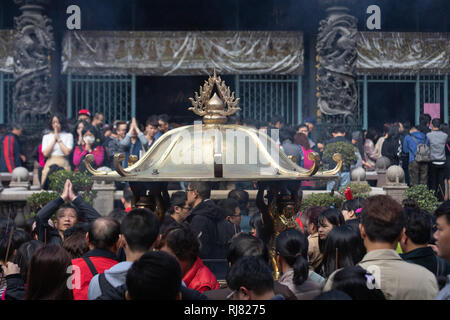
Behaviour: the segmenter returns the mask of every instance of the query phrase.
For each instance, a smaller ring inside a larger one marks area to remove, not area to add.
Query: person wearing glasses
[[[163,134],[167,132],[173,128],[169,127],[169,116],[166,114],[162,114],[158,116],[158,128],[162,135]]]
[[[192,208],[188,205],[187,200],[187,194],[183,191],[177,191],[172,194],[170,201],[171,206],[168,211],[163,220],[160,227],[160,234],[162,234],[167,230],[172,227],[174,227],[178,225],[184,221],[190,213]]]
[[[228,249],[231,240],[233,236],[241,232],[240,226],[241,218],[242,218],[241,213],[238,202],[234,199],[225,199],[220,202],[220,206],[224,213],[223,218],[218,225],[218,237],[220,244],[222,248],[221,258],[225,259]]]

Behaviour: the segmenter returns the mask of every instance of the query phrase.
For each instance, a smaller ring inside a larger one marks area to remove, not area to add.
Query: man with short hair
[[[99,138],[96,139],[98,139],[97,144],[103,144],[104,140],[104,135],[103,137],[102,131],[104,123],[104,116],[102,113],[98,112],[97,111],[94,115],[93,119],[91,125],[92,123],[93,130],[95,130],[95,134],[94,135]]]
[[[19,142],[19,138],[23,132],[23,126],[18,123],[13,123],[11,132],[0,138],[0,172],[7,172],[11,173],[17,167],[22,166],[22,162],[26,162],[26,157],[20,153],[21,150]]]
[[[124,188],[123,192],[123,196],[121,197],[121,201],[124,207],[125,212],[129,213],[132,209],[133,192],[129,186],[128,186]]]
[[[50,243],[61,245],[64,238],[64,232],[78,224],[83,224],[86,226],[101,216],[94,208],[80,197],[75,195],[73,191],[73,187],[71,181],[67,178],[61,196],[46,204],[35,216],[36,224],[36,229],[39,240],[47,244],[52,244]],[[56,219],[54,227],[49,224],[49,220],[54,214],[56,215]],[[86,222],[81,222],[82,218],[88,221]],[[70,201],[70,203],[65,203],[66,201]]]
[[[445,151],[448,135],[440,130],[441,120],[437,118],[432,120],[432,131],[426,134],[427,139],[429,140],[430,146],[430,156],[431,160],[430,167],[430,188],[434,191],[437,198],[442,201],[444,197],[445,183],[444,183],[446,167],[446,158]]]
[[[284,125],[284,121],[283,117],[275,115],[275,116],[272,117],[270,122],[270,126],[277,128],[279,131]]]
[[[100,217],[89,226],[89,230],[85,237],[88,244],[89,251],[80,258],[72,260],[73,270],[73,294],[74,300],[88,300],[88,290],[90,282],[94,276],[105,271],[118,263],[116,254],[119,248],[119,244],[120,226],[119,222],[112,218],[108,217]]]
[[[176,259],[168,253],[160,251],[150,251],[145,254],[131,266],[127,274],[126,279],[127,292],[126,293],[126,300],[181,300],[181,269]]]
[[[418,129],[414,124],[409,131],[409,135],[406,135],[403,142],[403,152],[409,154],[409,163],[408,168],[410,179],[410,185],[412,186],[420,184],[426,185],[428,181],[428,162],[417,162],[415,158],[416,156],[418,144],[422,144],[429,145],[429,142],[426,136],[421,132]]]
[[[120,142],[120,145],[122,152],[125,152],[125,158],[123,166],[124,168],[128,167],[128,160],[130,155],[135,155],[139,160],[140,154],[143,149],[144,145],[148,144],[148,141],[144,134],[141,132],[137,123],[136,118],[133,118],[130,126],[129,131],[125,136]]]
[[[158,121],[156,117],[152,116],[147,119],[145,129],[145,135],[148,141],[147,145],[143,145],[144,150],[146,151],[150,149],[151,147],[162,134],[161,133],[158,129],[159,125]]]
[[[117,137],[112,138],[108,143],[108,155],[110,159],[111,163],[115,154],[120,153],[122,153],[121,142],[125,137],[127,133],[127,129],[128,125],[125,121],[120,120],[115,123],[115,129],[117,136]]]
[[[375,287],[381,289],[387,300],[431,300],[437,295],[438,289],[436,278],[433,273],[421,266],[411,263],[405,262],[396,251],[397,245],[401,238],[405,223],[405,218],[402,206],[390,196],[384,195],[376,195],[365,200],[361,216],[360,231],[367,253],[358,265],[372,273],[375,279]],[[337,270],[330,275],[325,285],[324,291],[328,291],[332,289],[334,275],[340,270]]]
[[[231,239],[231,243],[228,249],[227,256],[228,267],[230,268],[238,261],[242,258],[248,256],[253,256],[265,262],[268,267],[270,264],[271,258],[267,247],[261,239],[246,233],[239,233]],[[219,289],[207,291],[203,294],[213,300],[224,300],[233,291],[228,287]],[[288,287],[276,281],[274,283],[274,290],[275,294],[280,294],[287,300],[298,300],[292,291]]]
[[[275,295],[274,290],[274,280],[270,268],[259,258],[252,256],[247,256],[236,262],[231,268],[227,275],[227,283],[232,292],[228,297],[232,300],[285,300],[282,295]]]
[[[172,194],[170,200],[171,205],[167,213],[164,217],[160,227],[160,234],[164,233],[167,229],[171,227],[176,226],[184,221],[189,215],[192,208],[187,201],[187,194],[183,191],[177,191]]]
[[[98,299],[103,300],[123,300],[125,297],[125,286],[127,273],[133,263],[151,249],[158,235],[159,227],[158,219],[154,213],[146,209],[139,208],[131,210],[127,216],[123,220],[120,226],[120,236],[126,257],[126,261],[118,263],[109,269],[105,270],[103,274],[95,275],[90,282],[88,292],[88,300],[94,300]]]
[[[312,140],[310,136],[310,132],[308,127],[309,126],[304,123],[303,123],[297,126],[296,134],[297,133],[301,133],[305,134],[308,138],[311,150],[312,149],[314,149],[316,145],[316,143]]]
[[[435,211],[437,229],[434,235],[435,240],[436,238],[436,245],[438,249],[439,256],[447,261],[450,261],[450,200],[447,200],[440,205]],[[438,300],[450,300],[450,275],[448,275],[446,285],[439,293],[436,298]]]
[[[197,233],[201,244],[200,254],[199,255],[201,259],[215,259],[219,248],[217,228],[217,224],[221,219],[221,214],[220,210],[214,202],[210,199],[211,191],[211,185],[207,182],[190,182],[186,191],[187,195],[187,203],[192,209],[191,214],[186,218],[186,222],[188,222],[193,230]]]
[[[173,128],[170,128],[169,125],[169,116],[166,114],[162,114],[158,116],[158,125],[159,131],[163,134],[167,132]]]
[[[238,202],[241,213],[241,217],[240,228],[242,232],[251,232],[250,220],[251,218],[249,215],[249,195],[247,191],[243,190],[238,190],[234,189],[236,190],[231,190],[228,194],[228,198],[230,199],[234,199]]]
[[[400,243],[403,253],[401,257],[406,261],[420,265],[426,268],[435,275],[439,282],[442,278],[444,283],[447,276],[450,272],[450,263],[439,257],[435,254],[432,248],[428,245],[431,239],[432,223],[432,216],[426,211],[418,209],[409,208],[405,208],[406,220],[406,225],[401,238]]]

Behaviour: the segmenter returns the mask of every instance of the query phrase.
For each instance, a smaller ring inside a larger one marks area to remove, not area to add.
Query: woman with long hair
[[[42,247],[37,250],[32,257],[30,262],[27,279],[27,284],[25,300],[72,300],[73,296],[72,289],[69,288],[68,281],[70,274],[68,272],[68,268],[71,264],[71,260],[69,254],[59,245],[50,244]]]
[[[368,128],[364,144],[364,148],[363,159],[365,162],[366,169],[369,171],[374,171],[376,166],[376,161],[377,161],[379,157],[377,155],[375,151],[375,143],[377,142],[378,134],[375,128]]]
[[[91,154],[94,156],[95,167],[99,167],[103,164],[105,156],[105,152],[103,146],[97,144],[97,141],[100,141],[100,137],[97,136],[97,130],[95,130],[93,126],[89,125],[83,128],[82,133],[82,137],[83,141],[82,144],[75,147],[73,157],[73,162],[75,166],[75,172],[79,171],[79,167],[81,162],[86,155]]]
[[[48,127],[51,132],[43,136],[42,143],[42,154],[47,158],[42,173],[41,181],[43,185],[48,174],[51,165],[56,165],[70,171],[71,169],[68,157],[71,153],[74,143],[72,134],[68,133],[66,121],[63,116],[55,114],[50,117]]]
[[[321,293],[321,285],[309,278],[308,247],[308,242],[306,236],[301,232],[295,229],[289,229],[279,234],[276,240],[275,246],[276,250],[276,260],[278,267],[282,274],[278,282],[287,286],[296,296],[298,300],[312,300]]]
[[[329,233],[326,239],[323,252],[324,256],[323,261],[323,277],[329,277],[335,270],[342,268],[355,265],[362,260],[365,252],[362,239],[353,229],[346,225],[335,226]]]
[[[390,165],[399,165],[402,148],[401,136],[400,131],[400,126],[398,123],[394,123],[391,127],[389,131],[388,136],[385,140],[382,147],[382,155],[390,159]]]
[[[313,206],[306,209],[304,214],[306,218],[306,227],[308,234],[308,255],[309,259],[310,269],[313,270],[317,269],[321,264],[323,257],[322,252],[321,254],[319,246],[319,242],[318,227],[319,229],[318,218],[319,214],[327,209],[326,207],[317,206]]]

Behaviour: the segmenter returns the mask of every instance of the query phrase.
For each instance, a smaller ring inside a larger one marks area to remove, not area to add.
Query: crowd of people
[[[241,214],[250,207],[248,193],[242,190],[230,190],[227,199],[217,202],[211,199],[211,185],[206,182],[190,182],[186,191],[176,191],[171,196],[171,206],[161,221],[148,209],[129,207],[130,199],[123,199],[125,210],[115,210],[104,216],[74,193],[71,181],[67,180],[60,197],[48,203],[21,230],[10,217],[0,220],[0,260],[2,271],[0,295],[2,300],[161,300],[415,300],[450,299],[450,200],[443,202],[433,214],[420,209],[413,199],[405,200],[402,205],[385,195],[347,200],[341,208],[327,207],[310,207],[299,214],[297,226],[275,234],[270,214],[265,210],[258,211],[244,221]],[[221,262],[223,269],[214,266],[210,261]],[[124,197],[129,197],[129,190],[125,190]]]
[[[150,209],[132,208],[133,193],[128,185],[123,186],[122,205],[111,212],[98,212],[80,196],[74,193],[71,180],[67,180],[60,196],[47,204],[20,229],[10,217],[0,218],[0,263],[2,267],[0,294],[2,300],[137,300],[141,299],[224,300],[412,300],[450,299],[450,201],[447,194],[447,160],[450,155],[448,126],[424,114],[419,127],[400,123],[385,124],[383,136],[371,127],[366,132],[353,132],[349,140],[345,128],[337,126],[332,129],[331,138],[316,139],[314,119],[308,118],[295,128],[285,125],[279,116],[266,123],[232,117],[228,121],[270,132],[277,128],[279,147],[299,165],[307,169],[314,165],[307,155],[313,151],[322,154],[328,145],[341,142],[354,146],[356,162],[342,169],[340,184],[345,185],[349,180],[351,169],[361,166],[370,172],[381,156],[386,156],[394,164],[405,167],[410,185],[428,184],[444,202],[432,213],[422,210],[412,198],[401,205],[388,196],[381,195],[347,200],[340,208],[315,206],[298,213],[298,226],[276,234],[271,214],[261,206],[250,214],[250,198],[245,189],[265,190],[264,184],[239,182],[229,191],[227,199],[216,201],[211,199],[212,184],[205,182],[188,182],[183,190],[171,193],[169,210],[161,221]],[[130,154],[140,158],[163,134],[172,129],[167,115],[151,116],[143,127],[135,118],[129,122],[118,120],[113,125],[105,124],[103,115],[82,109],[71,129],[63,116],[53,115],[37,152],[42,171],[41,182],[45,189],[50,173],[62,169],[84,172],[83,157],[92,153],[95,167],[111,166],[113,154],[123,153],[127,156],[122,166],[127,167]],[[20,153],[18,140],[24,128],[14,123],[11,132],[1,138],[0,170],[10,172],[27,158]],[[313,189],[312,182],[302,181],[301,189]]]

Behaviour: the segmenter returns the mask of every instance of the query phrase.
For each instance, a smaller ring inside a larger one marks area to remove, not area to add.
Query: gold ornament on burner
[[[195,92],[194,98],[189,98],[192,104],[189,110],[202,117],[205,124],[225,124],[227,121],[227,116],[232,115],[241,109],[236,107],[240,99],[235,97],[228,86],[226,86],[225,81],[222,81],[220,77],[216,75],[216,72],[214,68],[214,73],[200,88],[199,93]],[[215,92],[211,99],[212,92],[215,86],[216,86],[219,96]]]

